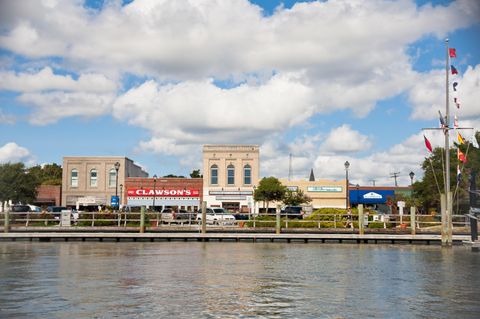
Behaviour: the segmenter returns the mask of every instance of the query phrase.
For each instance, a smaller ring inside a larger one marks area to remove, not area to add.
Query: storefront
[[[185,178],[146,178],[142,179],[138,178],[127,178],[126,185],[125,194],[121,194],[121,206],[129,206],[134,207],[143,206],[160,211],[166,207],[182,209],[190,211],[194,211],[199,209],[201,204],[203,183],[202,179],[198,178],[189,179]]]

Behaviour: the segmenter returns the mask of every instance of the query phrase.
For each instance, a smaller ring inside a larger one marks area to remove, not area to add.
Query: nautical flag
[[[475,132],[471,137],[469,141],[472,145],[474,147],[478,149],[479,147],[479,145],[476,139],[475,134]]]
[[[440,126],[443,130],[445,134],[446,133],[447,127],[446,122],[445,124],[445,120],[440,111],[439,109],[438,113],[439,113]]]
[[[452,58],[456,58],[456,49],[454,48],[449,48],[449,56]]]
[[[458,84],[458,82],[453,82],[453,90],[456,91],[457,91],[456,88]]]
[[[458,72],[456,68],[452,65],[451,66],[451,74],[453,75],[458,74]]]
[[[454,128],[458,128],[459,124],[458,123],[458,119],[456,115],[454,115]]]
[[[430,142],[425,136],[424,134],[424,140],[426,148],[432,153],[433,152],[432,147]]]
[[[457,165],[457,183],[460,183],[461,179],[461,171],[459,165]]]
[[[461,144],[465,144],[465,140],[461,134],[459,133],[461,132],[457,132],[457,138],[459,143]]]
[[[454,102],[458,110],[460,107],[460,103],[458,98],[456,97],[454,97]]]
[[[462,162],[462,163],[466,163],[467,161],[467,159],[465,155],[461,150],[457,148],[457,156],[458,160]]]

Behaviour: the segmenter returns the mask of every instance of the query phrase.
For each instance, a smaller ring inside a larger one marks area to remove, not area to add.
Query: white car
[[[235,217],[226,210],[223,208],[217,207],[213,207],[211,208],[207,208],[206,213],[206,224],[221,225],[234,225],[236,220]],[[200,225],[200,223],[202,219],[202,213],[200,209],[197,215],[196,219]]]

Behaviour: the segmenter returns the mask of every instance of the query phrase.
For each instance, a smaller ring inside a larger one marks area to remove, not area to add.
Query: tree
[[[469,185],[469,173],[480,171],[480,150],[473,147],[468,141],[466,144],[460,145],[450,149],[450,187],[455,196],[453,205],[456,212],[457,208],[463,207],[462,211],[468,209]],[[440,206],[440,193],[444,193],[444,149],[437,147],[429,157],[424,160],[422,167],[424,174],[422,181],[417,182],[413,184],[413,194],[416,204],[420,204],[425,212],[432,208],[439,210]],[[467,162],[464,166],[457,159],[457,147],[467,156]],[[457,164],[460,169],[463,167],[462,173],[459,179],[457,179]],[[480,138],[480,132],[476,132],[476,137],[478,141]]]
[[[196,169],[198,170],[193,170],[191,174],[190,172],[190,177],[193,178],[203,178],[203,175],[200,174],[200,169]]]
[[[173,174],[169,174],[162,177],[167,178],[185,178],[185,176],[179,175],[178,176]]]
[[[4,202],[11,200],[15,203],[21,202],[26,203],[30,202],[36,198],[36,188],[39,186],[39,182],[35,175],[31,174],[28,169],[26,169],[23,163],[8,163],[4,164],[0,164],[0,200],[2,203],[2,209]]]
[[[285,195],[283,199],[283,203],[288,206],[298,206],[302,204],[310,203],[313,200],[302,191],[304,190],[299,189],[296,191],[292,191],[287,189]]]
[[[54,163],[52,164],[48,164],[41,166],[37,165],[30,168],[29,171],[41,184],[46,185],[62,185],[62,167]]]
[[[273,177],[264,178],[259,182],[259,186],[255,189],[254,196],[254,201],[263,201],[266,206],[266,210],[268,213],[269,203],[271,201],[282,201],[285,195],[287,188],[283,185],[281,183],[277,178]]]

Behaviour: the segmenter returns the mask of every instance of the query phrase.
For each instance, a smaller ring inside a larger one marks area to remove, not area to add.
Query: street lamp
[[[411,181],[411,186],[413,186],[413,181],[414,175],[415,175],[413,171],[412,170],[409,174]]]
[[[357,208],[359,204],[360,204],[359,201],[359,189],[360,185],[358,184],[356,184],[356,191],[357,195],[356,193],[357,201]]]
[[[350,164],[347,160],[344,164],[345,169],[346,173],[346,210],[348,210],[349,206],[349,186],[348,171]]]
[[[120,184],[120,207],[123,206],[123,184]]]
[[[116,171],[116,180],[115,195],[118,200],[118,174],[120,166],[120,163],[118,162],[117,161],[114,165],[114,167]]]
[[[153,209],[155,212],[155,207],[156,191],[156,186],[157,176],[155,173],[153,176],[153,188],[154,192],[153,199]]]

